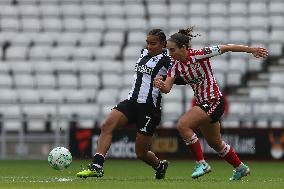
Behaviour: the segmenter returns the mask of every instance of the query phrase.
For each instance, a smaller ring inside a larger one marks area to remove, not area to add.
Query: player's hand
[[[254,57],[259,58],[266,58],[268,55],[268,53],[267,49],[260,47],[256,47],[258,48],[252,48],[252,53]]]
[[[154,78],[154,87],[155,87],[160,89],[165,86],[165,84],[163,80],[162,81],[162,76],[157,76],[159,77]]]

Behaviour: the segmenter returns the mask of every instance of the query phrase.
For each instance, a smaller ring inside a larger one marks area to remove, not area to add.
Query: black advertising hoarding
[[[284,130],[254,129],[227,129],[222,131],[222,137],[224,141],[233,146],[241,158],[258,159],[280,159],[284,160],[283,152],[284,138]],[[189,151],[179,135],[177,129],[158,129],[153,139],[152,149],[160,158],[192,158]],[[73,156],[80,158],[86,158],[91,157],[95,152],[100,131],[99,129],[89,130],[91,129],[73,129],[70,133],[70,148]],[[110,158],[136,158],[135,149],[135,144],[136,130],[133,128],[123,128],[115,131],[113,135],[113,141],[107,155]],[[206,158],[218,158],[218,157],[215,151],[207,145],[206,141],[201,137],[199,137]]]

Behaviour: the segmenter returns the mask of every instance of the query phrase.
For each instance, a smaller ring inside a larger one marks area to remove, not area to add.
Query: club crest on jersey
[[[200,68],[201,67],[200,64],[196,63],[192,64],[189,64],[190,68],[196,70]]]
[[[146,65],[140,65],[136,64],[135,67],[135,71],[138,72],[144,73],[149,75],[153,75],[152,74],[154,68],[149,67]]]
[[[210,47],[206,47],[202,50],[204,50],[204,55],[211,54],[212,53],[212,49],[211,51]]]

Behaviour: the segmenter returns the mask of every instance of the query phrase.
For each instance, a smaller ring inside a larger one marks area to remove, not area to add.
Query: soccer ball
[[[48,162],[53,169],[60,170],[67,169],[65,168],[69,167],[72,161],[72,156],[69,150],[63,147],[57,147],[53,149],[52,149],[49,154],[48,157]]]

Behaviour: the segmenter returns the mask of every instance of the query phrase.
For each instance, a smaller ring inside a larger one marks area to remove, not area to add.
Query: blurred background
[[[266,59],[256,59],[247,54],[229,53],[212,59],[212,65],[218,82],[226,98],[226,112],[222,121],[224,139],[234,147],[240,156],[258,159],[283,159],[284,129],[284,54],[283,50],[284,40],[284,1],[279,0],[114,0],[0,0],[0,159],[45,159],[50,149],[56,146],[67,146],[74,156],[79,158],[90,157],[96,147],[100,123],[114,105],[126,98],[132,84],[135,64],[145,43],[146,33],[153,28],[162,28],[168,36],[184,27],[195,25],[197,33],[202,35],[192,41],[193,48],[201,48],[205,46],[226,43],[232,43],[266,47],[271,55]],[[181,87],[175,86],[171,92],[163,97],[163,115],[161,123],[153,142],[153,150],[163,157],[183,158],[189,155],[175,128],[175,124],[180,115],[192,106],[193,92],[189,87]],[[135,158],[134,142],[135,138],[135,130],[131,125],[116,131],[113,144],[108,155],[115,158]],[[218,157],[202,140],[203,149],[208,156]]]

